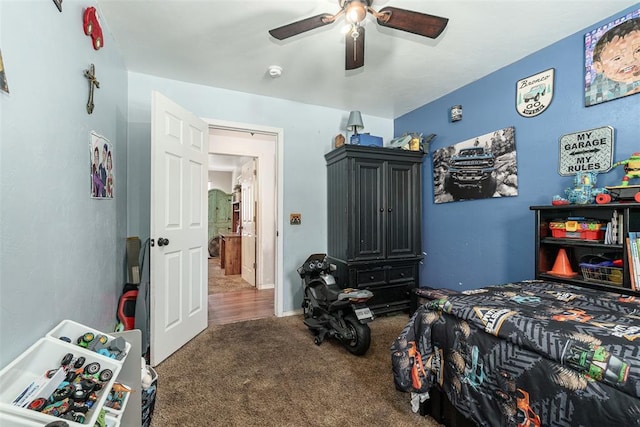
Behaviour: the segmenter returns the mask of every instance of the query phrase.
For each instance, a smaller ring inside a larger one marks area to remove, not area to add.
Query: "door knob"
[[[158,241],[158,246],[167,246],[169,244],[169,240],[165,238],[159,238]]]

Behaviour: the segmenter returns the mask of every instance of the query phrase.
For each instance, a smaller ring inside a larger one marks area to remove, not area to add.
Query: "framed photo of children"
[[[640,8],[630,12],[601,27],[592,30],[584,35],[585,49],[585,106],[591,106],[630,95],[640,93]]]
[[[92,131],[90,134],[90,141],[89,145],[90,151],[90,193],[92,198],[101,199],[112,199],[114,196],[114,172],[115,168],[113,147],[111,143],[105,138]]]

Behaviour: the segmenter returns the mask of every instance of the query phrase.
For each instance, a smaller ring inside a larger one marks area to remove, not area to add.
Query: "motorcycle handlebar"
[[[324,259],[317,259],[312,256],[308,258],[302,266],[297,269],[297,271],[301,278],[314,273],[329,272],[331,271],[331,265]]]

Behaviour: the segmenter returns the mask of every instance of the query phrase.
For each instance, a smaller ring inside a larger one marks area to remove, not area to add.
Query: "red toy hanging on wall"
[[[88,7],[85,11],[84,15],[83,24],[84,31],[86,35],[91,36],[93,44],[94,49],[98,50],[103,47],[103,35],[101,27],[98,19],[97,12],[95,7]]]

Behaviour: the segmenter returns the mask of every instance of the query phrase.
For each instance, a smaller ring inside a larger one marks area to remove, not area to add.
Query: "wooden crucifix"
[[[95,67],[92,62],[89,69],[84,71],[84,75],[89,81],[89,97],[87,105],[87,110],[88,114],[92,114],[94,107],[93,96],[94,98],[94,86],[99,89],[99,82],[96,78],[95,73]]]

